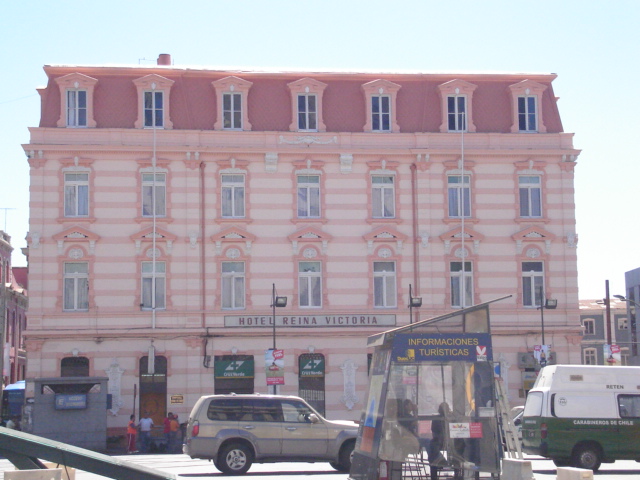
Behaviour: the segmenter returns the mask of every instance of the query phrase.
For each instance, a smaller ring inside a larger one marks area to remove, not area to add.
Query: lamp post
[[[539,306],[537,307],[540,311],[541,315],[541,331],[542,349],[546,345],[545,341],[544,324],[544,309],[555,309],[557,306],[557,299],[545,299],[543,303],[543,291],[542,287],[538,287]]]
[[[420,308],[422,305],[422,298],[420,297],[413,297],[412,289],[412,285],[410,283],[409,288],[409,303],[408,307],[410,308],[410,324],[414,323],[413,322],[413,316],[412,312],[413,308]]]
[[[287,296],[277,296],[275,285],[275,282],[272,287],[272,304],[271,304],[273,315],[272,322],[273,320],[272,331],[272,347],[275,355],[276,345],[276,308],[286,307],[287,303]],[[275,395],[277,392],[277,387],[274,383],[273,388],[273,394]]]
[[[636,324],[636,317],[637,309],[631,317],[631,338],[632,356],[634,357],[638,355],[637,337]],[[640,304],[639,304],[633,300],[629,299],[622,295],[613,295],[613,297],[633,305],[636,309],[640,308]],[[628,313],[632,314],[631,313],[630,308]]]

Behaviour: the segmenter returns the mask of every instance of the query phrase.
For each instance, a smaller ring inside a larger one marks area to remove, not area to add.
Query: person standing
[[[130,417],[127,428],[127,453],[132,454],[137,452],[136,447],[136,441],[137,431],[135,423],[135,415],[132,414]]]
[[[173,413],[170,411],[164,419],[163,424],[163,433],[165,441],[165,453],[171,453],[172,445],[173,445],[170,425],[173,418]]]
[[[179,447],[180,444],[177,442],[178,438],[178,431],[180,427],[177,414],[174,414],[170,422],[170,432],[171,440],[169,453],[181,453]]]
[[[144,453],[149,453],[150,446],[151,440],[151,431],[154,425],[153,420],[149,416],[149,412],[145,412],[143,418],[140,419],[139,423],[140,435],[141,451]]]

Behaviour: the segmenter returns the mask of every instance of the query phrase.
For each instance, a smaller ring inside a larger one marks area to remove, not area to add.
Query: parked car
[[[351,458],[358,431],[358,424],[352,421],[331,421],[324,418],[300,397],[291,396],[248,394],[204,395],[195,404],[188,419],[183,452],[193,458],[212,460],[217,469],[229,475],[240,475],[246,473],[253,463],[288,462],[329,462],[336,470],[348,472],[351,466]]]

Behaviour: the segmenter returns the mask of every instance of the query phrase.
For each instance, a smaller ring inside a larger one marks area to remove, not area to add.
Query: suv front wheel
[[[224,473],[231,475],[241,475],[247,473],[253,462],[253,454],[249,447],[242,444],[229,444],[220,451],[215,466]]]

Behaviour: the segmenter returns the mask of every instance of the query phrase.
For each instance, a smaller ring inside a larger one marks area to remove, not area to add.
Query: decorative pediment
[[[398,161],[391,161],[384,159],[376,159],[378,160],[373,160],[366,162],[370,170],[370,173],[391,173],[397,170],[399,163]]]
[[[89,245],[89,250],[92,255],[94,253],[95,243],[101,238],[98,235],[80,226],[75,226],[66,229],[51,237],[57,242],[58,248],[58,253],[62,254],[65,242],[81,243],[86,241]]]
[[[322,255],[326,254],[328,243],[332,238],[332,236],[323,232],[319,229],[315,227],[305,227],[288,236],[288,239],[291,241],[294,255],[299,254],[299,245],[304,242],[311,243],[316,242],[322,244]]]
[[[553,234],[540,226],[531,226],[513,235],[512,234],[512,239],[516,242],[518,254],[522,254],[524,243],[529,242],[540,242],[544,243],[546,253],[549,253],[551,242],[557,237]]]
[[[389,226],[382,226],[363,236],[363,237],[367,243],[369,254],[372,254],[376,243],[395,243],[396,247],[396,254],[400,254],[402,250],[404,243],[407,239],[407,235],[403,234],[394,228]]]
[[[155,234],[152,226],[144,229],[140,232],[129,237],[135,242],[137,256],[141,253],[143,243],[147,243],[155,241],[158,242],[164,242],[166,245],[167,254],[171,254],[173,242],[177,239],[177,236],[161,228],[155,227]]]
[[[473,246],[473,253],[477,255],[479,246],[484,237],[483,235],[466,226],[463,233],[462,227],[458,226],[453,229],[446,232],[438,237],[444,242],[446,255],[451,253],[451,247],[452,243],[462,243],[463,239],[465,243]]]
[[[244,230],[236,226],[232,226],[223,230],[217,234],[211,236],[211,240],[215,243],[216,249],[216,255],[221,255],[223,244],[228,243],[245,243],[246,254],[250,254],[252,244],[255,240],[256,236],[247,232]]]

